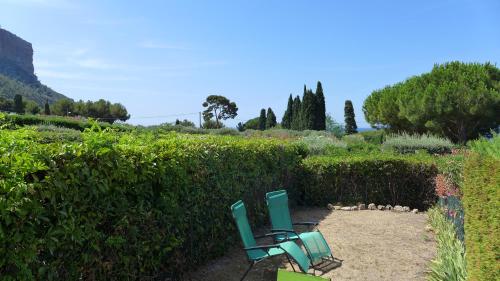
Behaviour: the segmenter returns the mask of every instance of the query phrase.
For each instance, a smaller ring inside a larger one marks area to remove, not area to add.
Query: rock
[[[357,211],[358,209],[358,207],[356,206],[351,206],[350,209],[351,207],[351,211]]]
[[[385,209],[388,210],[392,210],[393,209],[392,205],[388,205],[390,204],[386,205]]]
[[[418,212],[418,209],[413,209],[411,212],[415,214],[418,214],[419,210]]]
[[[333,206],[334,210],[341,210],[342,206],[338,205],[334,205],[336,206]]]
[[[377,209],[382,211],[386,208],[382,205],[379,205],[378,204]]]
[[[425,229],[425,231],[429,232],[433,231],[432,227],[430,225],[426,225],[424,229]]]
[[[368,206],[368,209],[371,210],[376,210],[376,205],[374,203],[370,203]]]
[[[399,212],[403,212],[404,211],[402,206],[398,205],[395,205],[393,210]]]
[[[341,207],[340,210],[347,211],[351,211],[351,207]]]
[[[328,205],[327,203],[327,209],[329,210],[333,210],[334,208],[334,206],[333,205],[329,203]]]
[[[359,210],[365,210],[366,209],[366,205],[364,204],[359,204],[358,207]]]
[[[410,212],[411,209],[409,208],[411,207],[405,206],[403,208],[403,212]]]

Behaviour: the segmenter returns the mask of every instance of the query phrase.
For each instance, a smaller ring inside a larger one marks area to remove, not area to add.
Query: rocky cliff
[[[13,63],[21,69],[29,74],[34,75],[33,56],[33,51],[32,44],[20,38],[14,34],[4,29],[0,28],[0,59],[9,61]]]

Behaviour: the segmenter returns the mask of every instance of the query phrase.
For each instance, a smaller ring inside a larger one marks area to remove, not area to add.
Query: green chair
[[[314,269],[321,269],[323,264],[326,262],[342,261],[333,257],[331,250],[323,236],[319,230],[309,232],[297,233],[292,226],[297,225],[311,226],[313,227],[318,225],[318,222],[297,222],[293,223],[290,214],[288,204],[288,197],[285,189],[266,193],[266,201],[269,211],[270,218],[272,226],[272,232],[281,233],[278,235],[274,236],[276,244],[284,240],[300,240],[308,255],[310,262],[310,266]],[[284,232],[288,233],[288,235],[282,234]]]
[[[287,236],[287,232],[279,232],[271,233],[260,236],[254,237],[249,224],[245,206],[243,202],[240,200],[231,206],[231,210],[241,237],[250,265],[240,280],[243,280],[255,264],[267,258],[280,255],[285,255],[292,266],[294,271],[296,270],[291,262],[290,258],[296,262],[302,272],[307,273],[309,269],[310,262],[308,257],[304,253],[300,247],[294,241],[289,241],[285,238],[280,243],[268,245],[257,245],[255,238],[256,239],[268,237],[272,237],[278,235]]]

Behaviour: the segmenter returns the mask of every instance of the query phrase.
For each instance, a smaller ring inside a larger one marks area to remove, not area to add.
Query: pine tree
[[[348,134],[352,134],[357,133],[357,127],[355,119],[355,115],[352,103],[349,99],[345,101],[345,106],[344,110],[345,114],[345,133]]]
[[[265,130],[266,128],[266,111],[265,109],[261,109],[259,120],[259,130]]]
[[[13,108],[16,113],[20,114],[24,113],[24,108],[23,99],[21,95],[17,94],[14,97],[14,108]]]
[[[293,101],[292,94],[290,94],[288,101],[287,109],[286,110],[283,117],[282,122],[282,127],[286,129],[291,129],[291,125],[293,118]]]
[[[315,97],[316,103],[316,123],[315,130],[326,130],[326,112],[325,97],[323,92],[322,85],[320,81],[317,82],[316,94],[315,92],[316,98]]]
[[[271,108],[268,108],[267,112],[266,123],[266,129],[269,129],[275,127],[277,123],[276,118],[276,116]]]
[[[292,110],[292,114],[291,129],[296,130],[302,130],[301,109],[302,106],[301,101],[299,96],[298,95],[294,98],[293,103]]]
[[[315,129],[316,120],[315,116],[316,110],[316,105],[315,96],[313,92],[309,88],[304,94],[302,102],[302,112],[301,110],[302,116],[301,114],[302,120],[302,128],[306,130],[311,130]]]
[[[44,111],[45,115],[51,115],[50,107],[47,99],[46,102],[44,106]]]

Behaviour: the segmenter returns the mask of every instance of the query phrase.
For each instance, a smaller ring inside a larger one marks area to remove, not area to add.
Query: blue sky
[[[337,121],[343,122],[343,106],[346,99],[353,100],[358,127],[367,127],[362,111],[363,100],[374,90],[430,70],[434,64],[453,60],[500,63],[500,1],[268,1],[121,1],[17,0],[0,0],[0,26],[33,43],[35,70],[41,81],[56,90],[74,99],[95,100],[101,98],[124,104],[132,115],[130,122],[136,124],[156,124],[185,118],[197,121],[198,115],[182,115],[201,111],[204,98],[209,94],[221,94],[236,102],[239,107],[239,115],[235,120],[226,122],[230,126],[257,116],[262,108],[272,107],[281,121],[289,93],[301,94],[304,84],[314,89],[318,80],[322,82],[326,97],[327,109]]]

